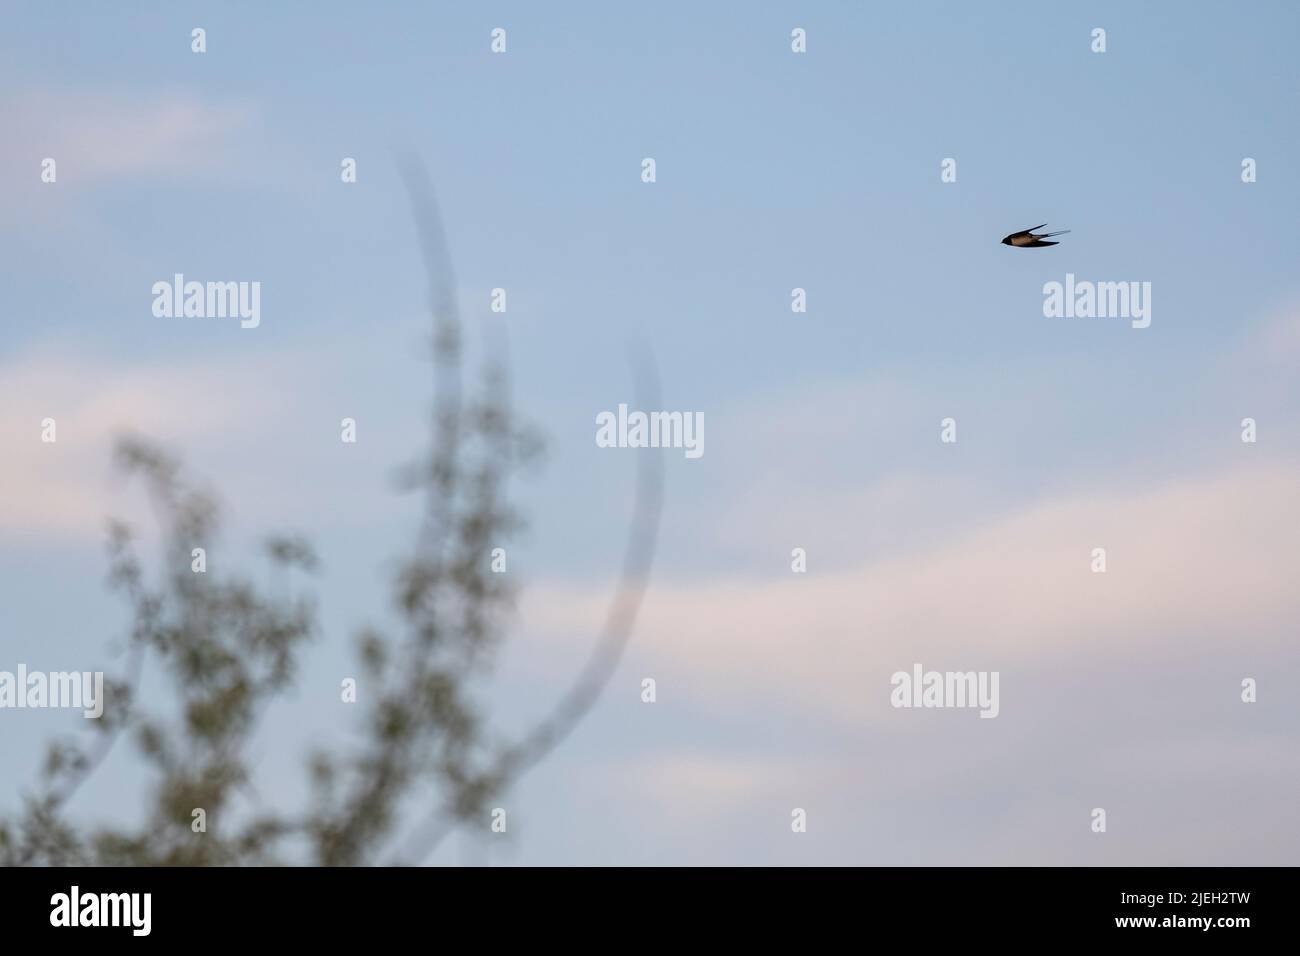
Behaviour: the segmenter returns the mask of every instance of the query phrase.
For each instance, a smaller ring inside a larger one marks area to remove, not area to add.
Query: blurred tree
[[[319,629],[314,601],[217,574],[191,572],[191,543],[212,540],[219,524],[215,499],[183,481],[177,462],[145,440],[126,439],[117,448],[119,466],[143,479],[158,515],[163,545],[161,581],[149,586],[127,525],[111,523],[109,583],[128,601],[133,615],[125,674],[105,683],[106,706],[91,747],[63,740],[50,746],[41,780],[13,820],[0,821],[0,864],[221,865],[309,862],[324,865],[421,862],[448,832],[469,820],[486,827],[488,802],[551,749],[580,721],[610,678],[632,629],[653,556],[662,494],[662,471],[657,456],[640,457],[633,515],[622,576],[604,629],[586,665],[550,713],[516,744],[492,746],[472,688],[490,670],[513,595],[505,575],[492,573],[487,556],[522,524],[504,495],[508,477],[536,458],[541,446],[532,430],[514,423],[504,362],[488,366],[477,398],[463,398],[461,336],[453,272],[433,191],[418,164],[405,167],[431,287],[435,384],[432,446],[425,458],[404,468],[403,485],[424,493],[424,516],[414,550],[399,566],[394,589],[403,632],[396,638],[368,629],[356,641],[366,689],[364,731],[355,753],[316,752],[308,759],[311,798],[294,813],[261,811],[239,803],[252,781],[245,750],[268,705],[291,684],[304,644]],[[69,802],[122,736],[133,740],[150,776],[151,805],[137,829],[82,829],[68,819]],[[269,539],[267,557],[283,576],[313,572],[318,562],[308,542],[294,536]],[[136,690],[147,654],[160,660],[170,681],[175,715],[146,709]],[[399,831],[408,802],[435,808],[406,834]],[[653,405],[654,371],[643,362],[637,392]],[[205,811],[202,830],[194,822],[197,808]]]

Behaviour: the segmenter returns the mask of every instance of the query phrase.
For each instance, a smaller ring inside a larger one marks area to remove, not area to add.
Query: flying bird
[[[1053,246],[1060,243],[1044,241],[1050,237],[1067,234],[1071,230],[1065,230],[1042,234],[1034,234],[1033,230],[1043,228],[1047,224],[1043,224],[1009,235],[1002,240],[1002,244],[1020,247],[1034,247]]]

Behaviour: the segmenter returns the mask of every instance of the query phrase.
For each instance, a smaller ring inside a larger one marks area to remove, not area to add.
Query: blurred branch
[[[558,746],[570,734],[592,708],[615,671],[633,631],[652,566],[663,500],[664,479],[662,457],[648,453],[639,457],[632,515],[620,578],[603,627],[597,641],[576,680],[556,704],[549,715],[499,756],[481,783],[485,793],[495,794],[505,789]],[[441,807],[408,838],[391,862],[398,866],[404,858],[423,862],[464,819],[466,808]],[[659,407],[657,373],[649,349],[632,355],[638,407]]]
[[[126,680],[105,685],[112,706],[97,725],[103,735],[89,753],[67,743],[50,746],[44,790],[28,800],[17,822],[0,821],[0,863],[194,865],[281,862],[285,841],[296,840],[322,865],[366,863],[395,832],[405,803],[433,783],[439,810],[407,844],[421,860],[451,827],[478,817],[489,800],[552,751],[588,713],[617,666],[641,605],[653,555],[663,496],[662,458],[647,453],[639,457],[632,522],[617,591],[598,642],[577,678],[550,713],[516,744],[490,749],[473,688],[490,666],[515,592],[506,577],[490,570],[487,555],[523,524],[504,493],[509,476],[534,458],[541,442],[513,419],[505,360],[490,362],[476,395],[463,393],[461,331],[454,272],[433,188],[418,161],[403,165],[426,269],[433,320],[434,395],[430,450],[403,471],[404,486],[424,493],[422,516],[413,551],[400,562],[393,589],[405,634],[399,641],[369,629],[357,636],[366,697],[362,744],[350,752],[314,753],[309,762],[311,796],[305,808],[280,814],[266,808],[256,795],[246,754],[250,738],[296,671],[300,646],[318,630],[313,602],[292,598],[288,587],[265,589],[215,572],[194,573],[190,549],[216,538],[216,501],[181,482],[178,462],[143,439],[118,444],[118,465],[145,480],[162,535],[159,583],[148,587],[124,523],[110,525],[110,586],[125,595],[133,615]],[[116,740],[129,729],[152,779],[151,805],[139,828],[83,832],[61,818],[68,802],[105,761]],[[136,698],[146,654],[163,669],[177,714],[146,713]],[[273,568],[315,570],[316,556],[301,538],[279,537],[266,542]],[[634,363],[638,400],[658,405],[656,374],[647,349]],[[207,826],[190,825],[201,809]]]

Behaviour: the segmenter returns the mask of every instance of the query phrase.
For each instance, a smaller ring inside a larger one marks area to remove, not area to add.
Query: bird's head
[[[1008,237],[1001,240],[1001,244],[1005,244],[1010,245],[1011,243],[1010,237]]]

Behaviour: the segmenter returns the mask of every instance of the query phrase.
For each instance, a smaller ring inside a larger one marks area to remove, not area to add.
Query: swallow
[[[1042,228],[1047,224],[1043,224],[1009,235],[1002,240],[1002,244],[1020,247],[1034,247],[1053,246],[1060,243],[1043,241],[1048,238],[1068,233],[1071,230],[1065,230],[1043,234],[1034,234],[1033,230]]]

